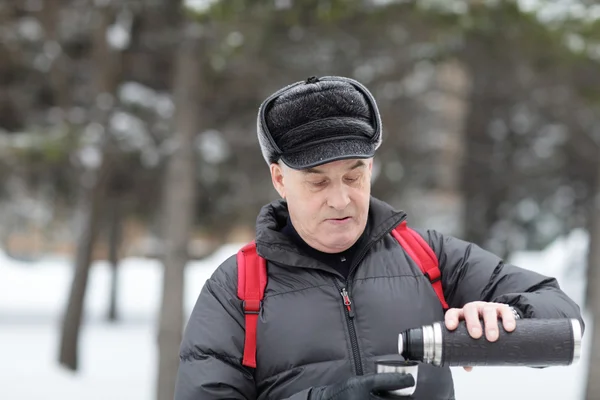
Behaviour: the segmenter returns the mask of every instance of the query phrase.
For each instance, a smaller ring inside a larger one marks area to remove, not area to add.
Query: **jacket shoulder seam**
[[[265,295],[265,299],[274,297],[286,294],[299,292],[302,291],[326,286],[328,287],[332,287],[335,285],[331,284],[321,284],[319,285],[313,285],[305,287],[298,289],[291,290],[283,292],[279,292],[271,295]]]
[[[231,356],[225,354],[212,351],[201,351],[193,349],[180,353],[180,360],[184,362],[188,362],[192,360],[200,360],[204,359],[208,357],[213,357],[220,360],[231,364],[239,362],[239,358]]]
[[[400,274],[396,275],[390,275],[372,276],[353,279],[354,282],[360,281],[364,281],[372,279],[378,279],[387,278],[385,279],[394,278],[416,278],[418,279],[423,278],[427,279],[424,275],[412,274]]]
[[[385,279],[406,277],[407,278],[427,279],[424,275],[412,274],[399,274],[397,275],[390,275],[372,276],[361,278],[353,278],[351,281],[353,282],[364,281],[372,279],[380,279],[385,278]],[[315,285],[304,287],[304,288],[275,293],[270,295],[265,295],[265,299],[272,298],[279,296],[302,291],[312,289],[323,287],[334,287],[334,284],[322,284],[320,285]]]

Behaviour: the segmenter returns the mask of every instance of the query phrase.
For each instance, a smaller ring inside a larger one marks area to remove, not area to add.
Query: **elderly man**
[[[374,360],[379,356],[397,353],[397,335],[404,330],[442,320],[451,331],[464,319],[472,337],[493,341],[498,339],[499,320],[507,331],[515,330],[516,318],[577,318],[583,323],[578,306],[561,291],[556,280],[512,265],[475,245],[433,230],[418,230],[416,241],[429,247],[440,278],[422,268],[416,255],[395,234],[406,228],[407,215],[370,195],[373,158],[382,141],[382,125],[376,102],[370,92],[360,83],[344,77],[313,78],[284,87],[265,100],[258,112],[258,139],[274,185],[281,198],[263,207],[256,221],[256,240],[246,249],[254,258],[246,259],[234,254],[218,268],[202,289],[185,331],[180,354],[181,358],[175,400],[260,399],[358,400],[379,398],[378,393],[412,386],[415,382],[411,374],[375,374]],[[419,370],[417,388],[412,398],[426,400],[454,400],[453,380],[450,369],[423,364]],[[260,302],[242,298],[250,284],[260,288]],[[266,259],[261,277],[256,276],[259,270],[248,267]]]

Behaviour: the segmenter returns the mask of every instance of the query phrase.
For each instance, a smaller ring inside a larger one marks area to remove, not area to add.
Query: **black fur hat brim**
[[[316,144],[304,150],[292,153],[283,154],[280,159],[290,168],[299,170],[311,168],[336,161],[351,159],[364,159],[373,157],[377,149],[377,145],[375,143],[360,139],[354,138],[348,138],[340,140],[327,142]]]

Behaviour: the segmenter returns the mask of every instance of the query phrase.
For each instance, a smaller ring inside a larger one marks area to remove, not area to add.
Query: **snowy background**
[[[86,304],[86,319],[82,332],[81,372],[73,374],[58,367],[56,360],[58,350],[60,313],[64,308],[71,277],[69,259],[47,259],[34,263],[24,263],[7,258],[2,254],[0,260],[0,400],[36,400],[43,399],[78,400],[149,400],[153,398],[156,357],[155,325],[160,296],[161,274],[158,262],[134,258],[125,259],[122,264],[119,309],[122,320],[119,324],[107,324],[104,319],[108,304],[109,282],[110,276],[107,264],[99,262],[92,267]],[[476,368],[470,374],[458,368],[454,370],[457,400],[529,399],[583,400],[589,343],[584,339],[582,360],[576,365],[539,370],[524,368]],[[575,230],[570,236],[559,239],[541,253],[516,253],[511,260],[517,264],[558,278],[563,289],[581,305],[583,300],[587,235]],[[220,262],[237,250],[239,244],[232,244],[222,248],[207,260],[190,264],[187,272],[185,302],[189,313],[203,284]],[[587,329],[585,339],[590,337],[591,322],[586,317]]]

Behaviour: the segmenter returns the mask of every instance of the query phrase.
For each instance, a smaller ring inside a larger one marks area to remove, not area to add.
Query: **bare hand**
[[[454,308],[448,310],[445,315],[445,324],[448,330],[453,330],[457,328],[460,320],[465,320],[468,332],[475,339],[481,338],[483,332],[483,328],[480,322],[480,318],[483,317],[485,328],[485,336],[488,341],[493,342],[497,340],[499,336],[498,327],[498,316],[502,319],[503,326],[506,331],[511,332],[516,328],[516,323],[514,315],[509,306],[505,304],[477,301],[466,304],[462,309]],[[463,367],[467,371],[471,371],[473,367]]]

